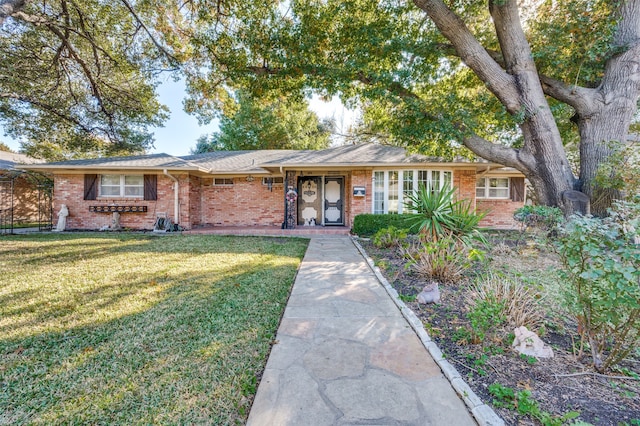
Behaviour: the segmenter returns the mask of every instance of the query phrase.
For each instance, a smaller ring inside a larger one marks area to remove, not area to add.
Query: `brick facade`
[[[523,206],[524,202],[515,202],[508,199],[493,200],[485,199],[476,200],[477,211],[487,212],[487,216],[480,222],[480,226],[483,227],[498,229],[515,229],[519,227],[519,223],[514,220],[513,215],[515,210]]]
[[[214,185],[213,177],[204,177],[187,174],[170,173],[179,180],[179,224],[186,229],[203,226],[259,226],[280,227],[285,219],[284,184],[274,184],[271,189],[262,183],[262,178],[232,177],[233,185]],[[96,200],[83,200],[84,186],[84,174],[56,174],[54,182],[54,216],[65,203],[69,211],[66,229],[81,229],[93,230],[111,226],[112,214],[91,212],[88,207],[110,205],[147,206],[147,213],[121,213],[120,222],[122,227],[134,229],[152,229],[157,216],[161,214],[174,219],[174,181],[163,173],[157,173],[157,201],[143,200],[139,198],[106,198],[100,197]],[[472,200],[473,206],[481,210],[490,212],[480,225],[501,228],[513,228],[518,226],[512,219],[513,211],[524,203],[507,200],[475,200],[476,171],[472,170],[454,170],[453,182],[461,198]],[[373,189],[372,184],[373,170],[349,170],[341,173],[304,172],[304,176],[344,176],[344,214],[345,226],[350,228],[356,215],[372,212]],[[353,197],[353,190],[355,186],[365,187],[366,197]]]
[[[249,182],[246,178],[233,178],[233,185],[225,186],[213,186],[213,179],[202,178],[200,208],[201,213],[198,225],[211,226],[280,226],[284,220],[284,188],[283,184],[273,185],[271,189],[266,185],[262,185],[262,179],[258,177]]]
[[[0,172],[0,209],[3,219],[9,221],[12,215],[14,223],[21,223],[36,222],[40,219],[39,214],[39,195],[38,190],[35,184],[27,179],[24,175],[20,176],[16,176],[10,173],[4,173]]]
[[[157,214],[165,214],[172,218],[174,209],[173,181],[162,174],[158,175],[157,192],[157,201],[150,201],[139,198],[118,198],[100,197],[95,200],[83,200],[84,188],[84,175],[80,174],[71,175],[54,175],[54,217],[60,209],[62,204],[66,205],[69,211],[66,224],[67,229],[76,229],[95,230],[110,226],[113,214],[92,212],[88,211],[90,206],[105,206],[112,205],[147,206],[147,213],[121,213],[120,222],[122,227],[134,229],[153,229]],[[178,177],[181,182],[181,194],[188,194],[189,189],[188,175]]]

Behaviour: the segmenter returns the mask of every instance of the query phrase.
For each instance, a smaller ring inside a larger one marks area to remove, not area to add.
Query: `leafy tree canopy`
[[[193,153],[200,153],[221,150],[293,149],[323,149],[329,145],[330,129],[330,123],[320,122],[316,114],[309,110],[307,101],[294,98],[290,99],[283,96],[268,100],[255,99],[241,91],[236,94],[238,99],[235,111],[228,107],[225,115],[221,117],[220,131],[200,138]]]
[[[167,109],[156,100],[155,77],[160,70],[175,65],[176,58],[157,42],[157,36],[143,20],[151,8],[144,2],[85,0],[80,2],[72,0],[1,0],[0,12],[0,121],[9,135],[24,141],[23,150],[34,156],[57,159],[78,155],[110,155],[143,151],[154,143],[148,127],[161,125],[167,115]]]
[[[326,96],[338,95],[348,104],[364,107],[364,125],[369,132],[382,135],[386,140],[429,154],[452,156],[472,152],[478,156],[519,169],[533,182],[546,204],[562,204],[562,193],[571,189],[584,190],[590,197],[596,190],[593,181],[599,161],[610,154],[601,141],[625,140],[636,113],[640,77],[631,64],[640,57],[640,50],[635,42],[640,34],[640,0],[613,2],[602,0],[526,0],[461,1],[421,0],[402,2],[394,0],[295,0],[284,2],[194,1],[174,20],[185,36],[174,38],[172,45],[189,57],[187,71],[190,96],[185,106],[205,121],[226,108],[234,88],[242,88],[257,96],[273,93],[301,94],[311,90]],[[563,145],[576,145],[579,156],[576,176],[572,171]]]
[[[14,152],[6,143],[2,142],[0,142],[0,151],[10,152],[12,153]]]

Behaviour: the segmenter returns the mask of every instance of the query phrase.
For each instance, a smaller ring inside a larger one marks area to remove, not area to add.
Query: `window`
[[[402,210],[399,206],[400,197],[399,194],[399,171],[389,171],[388,174],[388,196],[387,194],[388,206],[387,213],[393,213],[397,214]]]
[[[482,178],[478,178],[476,184],[476,198],[484,198],[507,199],[510,193],[509,178],[489,178],[486,177]]]
[[[381,171],[375,171],[374,174],[374,182],[373,187],[374,191],[373,214],[381,214],[385,213],[385,190],[384,192],[385,185],[384,178],[386,173]]]
[[[284,181],[284,177],[263,177],[262,180],[262,185],[283,185]],[[271,182],[268,181],[271,180]]]
[[[432,190],[439,190],[446,186],[451,186],[452,182],[452,172],[448,171],[432,170],[403,170],[391,171],[375,171],[373,175],[373,214],[396,213],[402,213],[407,210],[403,203],[408,199],[409,195],[415,193],[421,185]]]
[[[233,184],[233,179],[231,178],[214,178],[213,181],[213,185],[216,186],[232,186]]]
[[[102,175],[100,179],[100,197],[118,197],[122,198],[126,197],[130,197],[134,198],[143,197],[144,193],[144,179],[143,175]]]

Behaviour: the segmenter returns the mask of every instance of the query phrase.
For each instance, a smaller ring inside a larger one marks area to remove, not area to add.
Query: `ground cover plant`
[[[0,236],[0,424],[241,424],[245,421],[296,272],[307,245],[307,240],[292,239],[204,236],[157,236],[145,234],[87,234]]]
[[[595,370],[588,341],[583,340],[583,330],[575,313],[567,304],[565,294],[571,284],[558,273],[563,267],[562,259],[549,241],[540,242],[540,232],[523,234],[519,231],[495,231],[486,234],[490,244],[483,261],[477,262],[463,273],[461,279],[440,284],[441,299],[438,304],[421,305],[416,302],[416,296],[425,285],[426,279],[408,264],[402,248],[376,247],[372,241],[363,240],[362,244],[405,303],[416,313],[433,339],[479,397],[492,406],[508,425],[531,424],[572,424],[580,422],[597,425],[640,425],[640,350],[636,347],[615,365],[603,372]],[[514,325],[524,323],[553,348],[555,357],[551,359],[522,356],[512,350]]]

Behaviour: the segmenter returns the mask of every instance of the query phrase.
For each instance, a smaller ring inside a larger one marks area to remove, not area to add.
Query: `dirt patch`
[[[471,271],[469,280],[440,286],[441,300],[439,304],[421,305],[415,302],[415,297],[425,285],[425,281],[405,267],[406,263],[397,249],[379,249],[365,239],[361,244],[405,302],[422,321],[428,333],[478,396],[489,405],[510,425],[541,424],[540,420],[519,413],[516,405],[535,401],[541,413],[547,413],[551,416],[545,424],[563,424],[558,418],[571,412],[580,413],[576,420],[596,425],[640,425],[640,379],[640,356],[638,350],[615,371],[607,375],[595,374],[587,354],[579,356],[579,339],[575,323],[563,311],[559,303],[559,280],[555,272],[558,267],[557,259],[542,246],[528,245],[513,247],[514,243],[507,240],[494,241],[494,247],[487,257],[492,270],[510,272],[539,287],[545,296],[540,307],[546,313],[543,340],[554,349],[555,357],[551,359],[538,359],[521,356],[511,349],[513,336],[508,330],[496,334],[499,338],[475,344],[469,342],[469,328],[467,295],[470,281],[478,271]],[[519,392],[530,392],[529,397],[517,403],[497,404],[488,388],[496,383]]]

